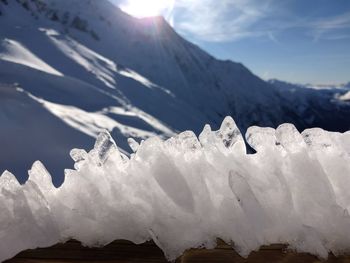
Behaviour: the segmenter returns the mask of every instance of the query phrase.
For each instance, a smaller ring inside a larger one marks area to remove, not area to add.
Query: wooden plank
[[[163,263],[167,262],[162,251],[152,242],[147,242],[143,244],[137,245],[127,241],[116,241],[102,248],[89,248],[83,247],[78,241],[70,241],[64,244],[59,244],[49,248],[30,250],[25,251],[19,254],[14,258],[5,263],[81,263],[85,262],[90,263],[151,263]],[[314,256],[304,253],[295,253],[286,250],[286,246],[282,245],[274,245],[263,247],[258,251],[253,253],[246,259],[241,257],[228,245],[223,242],[219,241],[217,249],[192,249],[188,251],[180,258],[175,263],[273,263],[297,263],[301,262],[312,263],[319,263],[323,262],[336,263],[350,263],[350,256],[345,256],[337,257],[330,255],[327,261],[323,261]]]
[[[332,263],[350,263],[350,257],[336,257],[331,254],[328,259],[329,260],[323,261],[314,256],[304,253],[297,253],[287,252],[282,250],[268,249],[262,249],[257,252],[251,253],[247,259],[243,258],[238,255],[235,251],[226,249],[215,249],[211,250],[193,250],[184,254],[181,259],[181,263],[248,263],[313,263],[323,263],[327,262]]]
[[[91,248],[83,247],[78,241],[70,241],[64,244],[59,244],[49,248],[42,248],[33,250],[29,250],[22,252],[6,263],[18,263],[22,262],[31,263],[39,263],[48,262],[52,263],[81,262],[113,262],[117,263],[122,262],[131,262],[136,263],[140,262],[165,263],[167,262],[162,251],[152,242],[147,242],[139,246],[127,241],[116,241],[102,248]]]

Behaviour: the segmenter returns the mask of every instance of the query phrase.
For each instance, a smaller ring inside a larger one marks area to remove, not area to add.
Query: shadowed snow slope
[[[198,137],[191,131],[183,132],[165,141],[158,137],[150,138],[139,144],[130,138],[129,143],[135,152],[128,157],[121,153],[108,132],[101,133],[97,138],[94,148],[89,152],[79,149],[71,150],[71,157],[75,161],[74,170],[66,170],[64,183],[57,189],[52,185],[50,175],[41,162],[35,162],[29,173],[29,179],[24,185],[20,185],[13,174],[5,171],[0,178],[0,237],[7,242],[0,242],[0,261],[10,258],[24,249],[49,246],[73,238],[88,246],[103,246],[117,239],[129,240],[139,244],[152,238],[170,260],[174,260],[187,249],[194,247],[214,248],[218,237],[231,244],[243,257],[263,245],[283,242],[299,252],[309,252],[325,259],[331,251],[336,255],[350,251],[350,195],[348,190],[350,186],[350,132],[342,133],[328,132],[318,128],[306,130],[300,134],[292,124],[283,124],[276,129],[270,128],[250,127],[246,134],[246,140],[258,153],[247,155],[243,138],[232,118],[226,117],[218,131],[212,131],[208,124]],[[90,114],[87,119],[98,117]]]
[[[62,74],[54,69],[38,58],[28,50],[19,43],[13,40],[4,39],[2,43],[4,52],[0,55],[0,59],[11,62],[20,64],[52,74],[60,76],[62,76]]]
[[[223,116],[230,115],[238,120],[237,125],[244,131],[251,125],[276,127],[283,122],[294,123],[298,129],[317,126],[331,130],[344,131],[349,129],[349,103],[341,93],[334,99],[323,91],[309,90],[306,100],[304,90],[286,90],[261,80],[239,63],[217,60],[180,36],[161,17],[138,19],[129,16],[106,0],[0,0],[0,99],[0,108],[8,105],[5,111],[0,112],[2,120],[0,127],[0,145],[13,143],[10,156],[6,147],[0,147],[0,170],[9,169],[17,174],[24,175],[33,158],[45,160],[57,186],[63,179],[63,168],[69,165],[66,158],[67,149],[83,145],[88,148],[100,129],[107,129],[118,142],[120,148],[127,152],[131,151],[127,144],[127,138],[132,135],[139,141],[154,135],[166,137],[172,136],[176,131],[193,130],[197,135],[204,123],[209,123],[214,127],[218,127]],[[45,144],[47,148],[61,146],[60,151],[51,150],[51,155],[42,154],[40,137],[47,138]],[[7,105],[6,96],[13,88],[14,103]],[[23,111],[15,106],[27,103],[33,106]],[[50,124],[60,122],[61,129],[51,129]],[[34,114],[34,108],[46,114]],[[62,134],[74,132],[75,136]],[[325,98],[318,102],[315,98]]]

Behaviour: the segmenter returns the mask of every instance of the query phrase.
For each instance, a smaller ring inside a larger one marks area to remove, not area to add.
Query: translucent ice
[[[71,150],[71,157],[75,161],[74,170],[65,170],[65,182],[58,189],[53,186],[48,172],[40,162],[35,162],[29,173],[29,180],[21,186],[12,174],[6,171],[0,178],[0,261],[13,256],[24,249],[47,246],[73,238],[77,239],[87,246],[102,246],[118,239],[125,239],[138,243],[153,239],[169,259],[175,259],[187,249],[195,247],[215,247],[217,237],[229,243],[244,257],[261,246],[276,243],[284,243],[299,252],[307,252],[326,258],[329,252],[340,254],[350,250],[350,133],[333,133],[318,129],[309,129],[300,134],[292,124],[283,124],[276,129],[255,127],[248,128],[245,138],[249,145],[256,150],[256,154],[247,154],[244,140],[232,118],[226,117],[218,131],[212,131],[208,124],[198,138],[193,132],[187,131],[165,141],[157,137],[138,143],[131,138],[128,142],[134,153],[129,157],[122,154],[109,134],[105,132],[99,136],[93,149],[89,152],[79,149]]]

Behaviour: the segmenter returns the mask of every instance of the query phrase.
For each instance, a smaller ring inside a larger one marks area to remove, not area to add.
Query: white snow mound
[[[52,185],[50,175],[40,162],[35,162],[29,173],[29,179],[24,185],[20,185],[13,174],[5,171],[0,178],[0,261],[5,260],[28,248],[45,247],[74,238],[89,246],[102,246],[118,239],[125,239],[139,244],[151,239],[162,249],[169,260],[175,259],[187,249],[195,247],[213,248],[218,237],[231,244],[243,257],[262,246],[274,243],[284,243],[299,252],[308,252],[325,259],[330,251],[337,255],[348,251],[350,247],[350,217],[348,212],[350,207],[350,133],[332,133],[317,128],[305,130],[301,135],[292,124],[283,124],[276,129],[252,127],[247,130],[246,141],[258,152],[247,155],[243,138],[232,118],[226,117],[219,131],[213,131],[207,124],[198,139],[193,132],[187,131],[165,141],[155,136],[139,143],[129,138],[130,147],[136,152],[129,157],[120,153],[114,141],[107,132],[100,134],[93,149],[89,152],[78,149],[71,150],[71,155],[75,162],[75,170],[65,170],[65,183],[58,189]]]

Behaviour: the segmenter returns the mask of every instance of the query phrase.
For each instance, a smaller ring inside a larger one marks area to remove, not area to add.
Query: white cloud
[[[261,35],[266,33],[264,33],[253,30],[251,27],[260,20],[266,18],[271,10],[269,1],[264,2],[252,0],[221,0],[220,2],[213,0],[193,0],[189,1],[183,0],[178,0],[176,3],[174,16],[176,16],[174,20],[174,26],[184,34],[190,34],[201,40],[214,41],[221,41],[234,40],[246,37]]]
[[[232,41],[250,37],[263,37],[279,44],[278,34],[287,30],[296,29],[309,35],[315,40],[320,39],[336,40],[343,39],[350,37],[350,32],[342,32],[341,30],[350,29],[350,11],[339,15],[328,17],[300,16],[298,13],[292,13],[286,1],[270,0],[266,1],[256,0],[223,0],[219,1],[215,0],[177,0],[174,13],[174,25],[177,30],[184,34],[200,40],[213,42]]]
[[[316,41],[322,38],[323,39],[336,40],[348,38],[350,37],[350,32],[347,34],[341,33],[330,35],[326,33],[331,33],[335,31],[347,29],[350,29],[350,12],[347,12],[342,14],[328,18],[319,19],[315,21],[310,23],[310,26],[312,29],[311,33],[314,38],[315,42]]]

